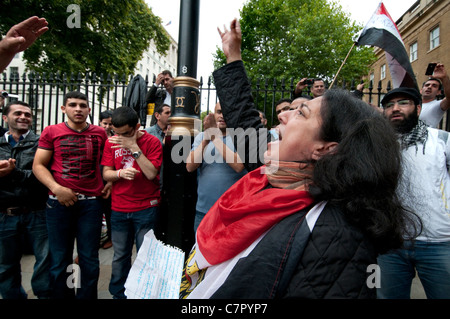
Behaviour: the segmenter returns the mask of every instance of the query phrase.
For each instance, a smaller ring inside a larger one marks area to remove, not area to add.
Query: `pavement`
[[[100,272],[98,287],[98,299],[112,299],[112,297],[108,290],[108,287],[111,275],[111,265],[114,251],[113,247],[108,249],[99,248]],[[36,297],[32,291],[30,282],[33,270],[35,259],[33,255],[24,255],[21,262],[22,270],[22,284],[24,289],[27,293],[29,299],[36,299]],[[425,293],[418,277],[416,276],[413,281],[411,293],[411,299],[426,299]],[[136,254],[134,249],[132,260],[134,261]]]

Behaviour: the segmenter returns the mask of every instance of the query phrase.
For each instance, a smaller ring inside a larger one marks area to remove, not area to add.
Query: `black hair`
[[[172,79],[173,78],[172,73],[168,70],[163,70],[161,73],[165,75],[169,75]]]
[[[69,92],[64,96],[63,105],[66,105],[68,99],[72,98],[84,100],[87,102],[88,102],[88,99],[86,95],[85,94],[78,91],[73,91]]]
[[[321,81],[325,83],[325,81],[321,78],[314,78],[312,79],[313,81],[312,85],[313,84],[316,82]]]
[[[354,97],[348,92],[341,90],[329,90],[324,94],[321,109],[322,124],[321,131],[321,138],[326,141],[333,141],[339,143],[335,150],[319,159],[315,165],[313,176],[313,184],[310,189],[311,194],[318,200],[326,200],[330,203],[341,207],[347,219],[353,224],[358,226],[370,239],[379,253],[384,253],[391,249],[400,248],[404,240],[404,235],[410,235],[411,239],[420,233],[416,225],[422,226],[417,216],[403,206],[397,194],[398,181],[402,170],[401,163],[401,151],[394,130],[387,120],[366,103]],[[410,228],[414,231],[409,233]]]
[[[274,107],[275,105],[275,107],[284,102],[291,103],[293,102],[293,100],[289,98],[283,98],[279,100],[275,103]]]
[[[10,111],[11,106],[14,105],[19,105],[27,107],[31,109],[31,108],[28,103],[21,101],[11,101],[13,102],[9,102],[2,110],[2,114],[6,116],[7,116]]]
[[[111,118],[112,116],[113,111],[111,110],[107,110],[102,112],[99,114],[99,120],[100,122],[105,119]]]
[[[262,114],[263,119],[266,119],[266,116],[264,112],[260,110],[256,110],[258,111],[261,116]]]
[[[429,81],[437,81],[439,84],[439,90],[442,90],[442,83],[440,79],[431,77],[430,78],[423,82],[422,84],[422,88],[423,88],[425,84]]]
[[[118,128],[127,125],[134,128],[138,124],[139,120],[139,117],[135,111],[131,108],[126,106],[123,106],[118,108],[113,111],[111,121],[114,127]]]
[[[165,107],[169,107],[170,109],[170,105],[166,104],[159,104],[155,106],[153,114],[151,119],[150,126],[152,126],[156,124],[157,123],[157,119],[156,118],[155,113],[162,114],[164,106]]]

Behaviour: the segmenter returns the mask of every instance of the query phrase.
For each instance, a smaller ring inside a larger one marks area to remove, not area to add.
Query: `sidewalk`
[[[98,286],[98,299],[112,299],[112,297],[108,290],[111,273],[111,266],[114,250],[113,252],[113,247],[105,250],[106,249],[99,248],[100,270],[100,274]],[[33,255],[25,255],[22,259],[22,282],[24,290],[27,292],[29,299],[36,299],[32,291],[30,282],[33,270],[33,267],[35,259]],[[418,279],[417,275],[413,282],[411,296],[412,299],[426,299],[426,297],[419,279]],[[133,261],[135,257],[135,251],[133,254]]]
[[[100,273],[98,285],[98,299],[112,299],[112,295],[109,293],[108,288],[111,275],[111,265],[113,257],[114,251],[112,247],[108,249],[99,248]],[[21,262],[22,268],[22,284],[24,289],[27,293],[29,299],[36,299],[36,297],[33,293],[31,287],[31,283],[30,283],[33,270],[35,259],[33,255],[24,255]],[[133,259],[134,261],[135,255],[135,249],[134,247]]]

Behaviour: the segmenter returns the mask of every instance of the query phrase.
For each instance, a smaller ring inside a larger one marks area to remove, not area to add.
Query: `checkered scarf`
[[[409,132],[401,135],[400,137],[400,141],[402,150],[407,148],[413,145],[415,145],[416,149],[416,154],[418,150],[418,144],[423,144],[423,154],[425,154],[425,146],[428,136],[428,129],[427,131],[428,126],[422,121],[418,119],[418,124]]]

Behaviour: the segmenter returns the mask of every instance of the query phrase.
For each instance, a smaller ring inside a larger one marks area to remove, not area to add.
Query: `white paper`
[[[178,248],[169,246],[156,239],[152,229],[144,236],[144,240],[139,250],[135,261],[132,266],[125,284],[125,294],[128,299],[178,299],[179,295],[182,272],[184,264],[184,252]]]

